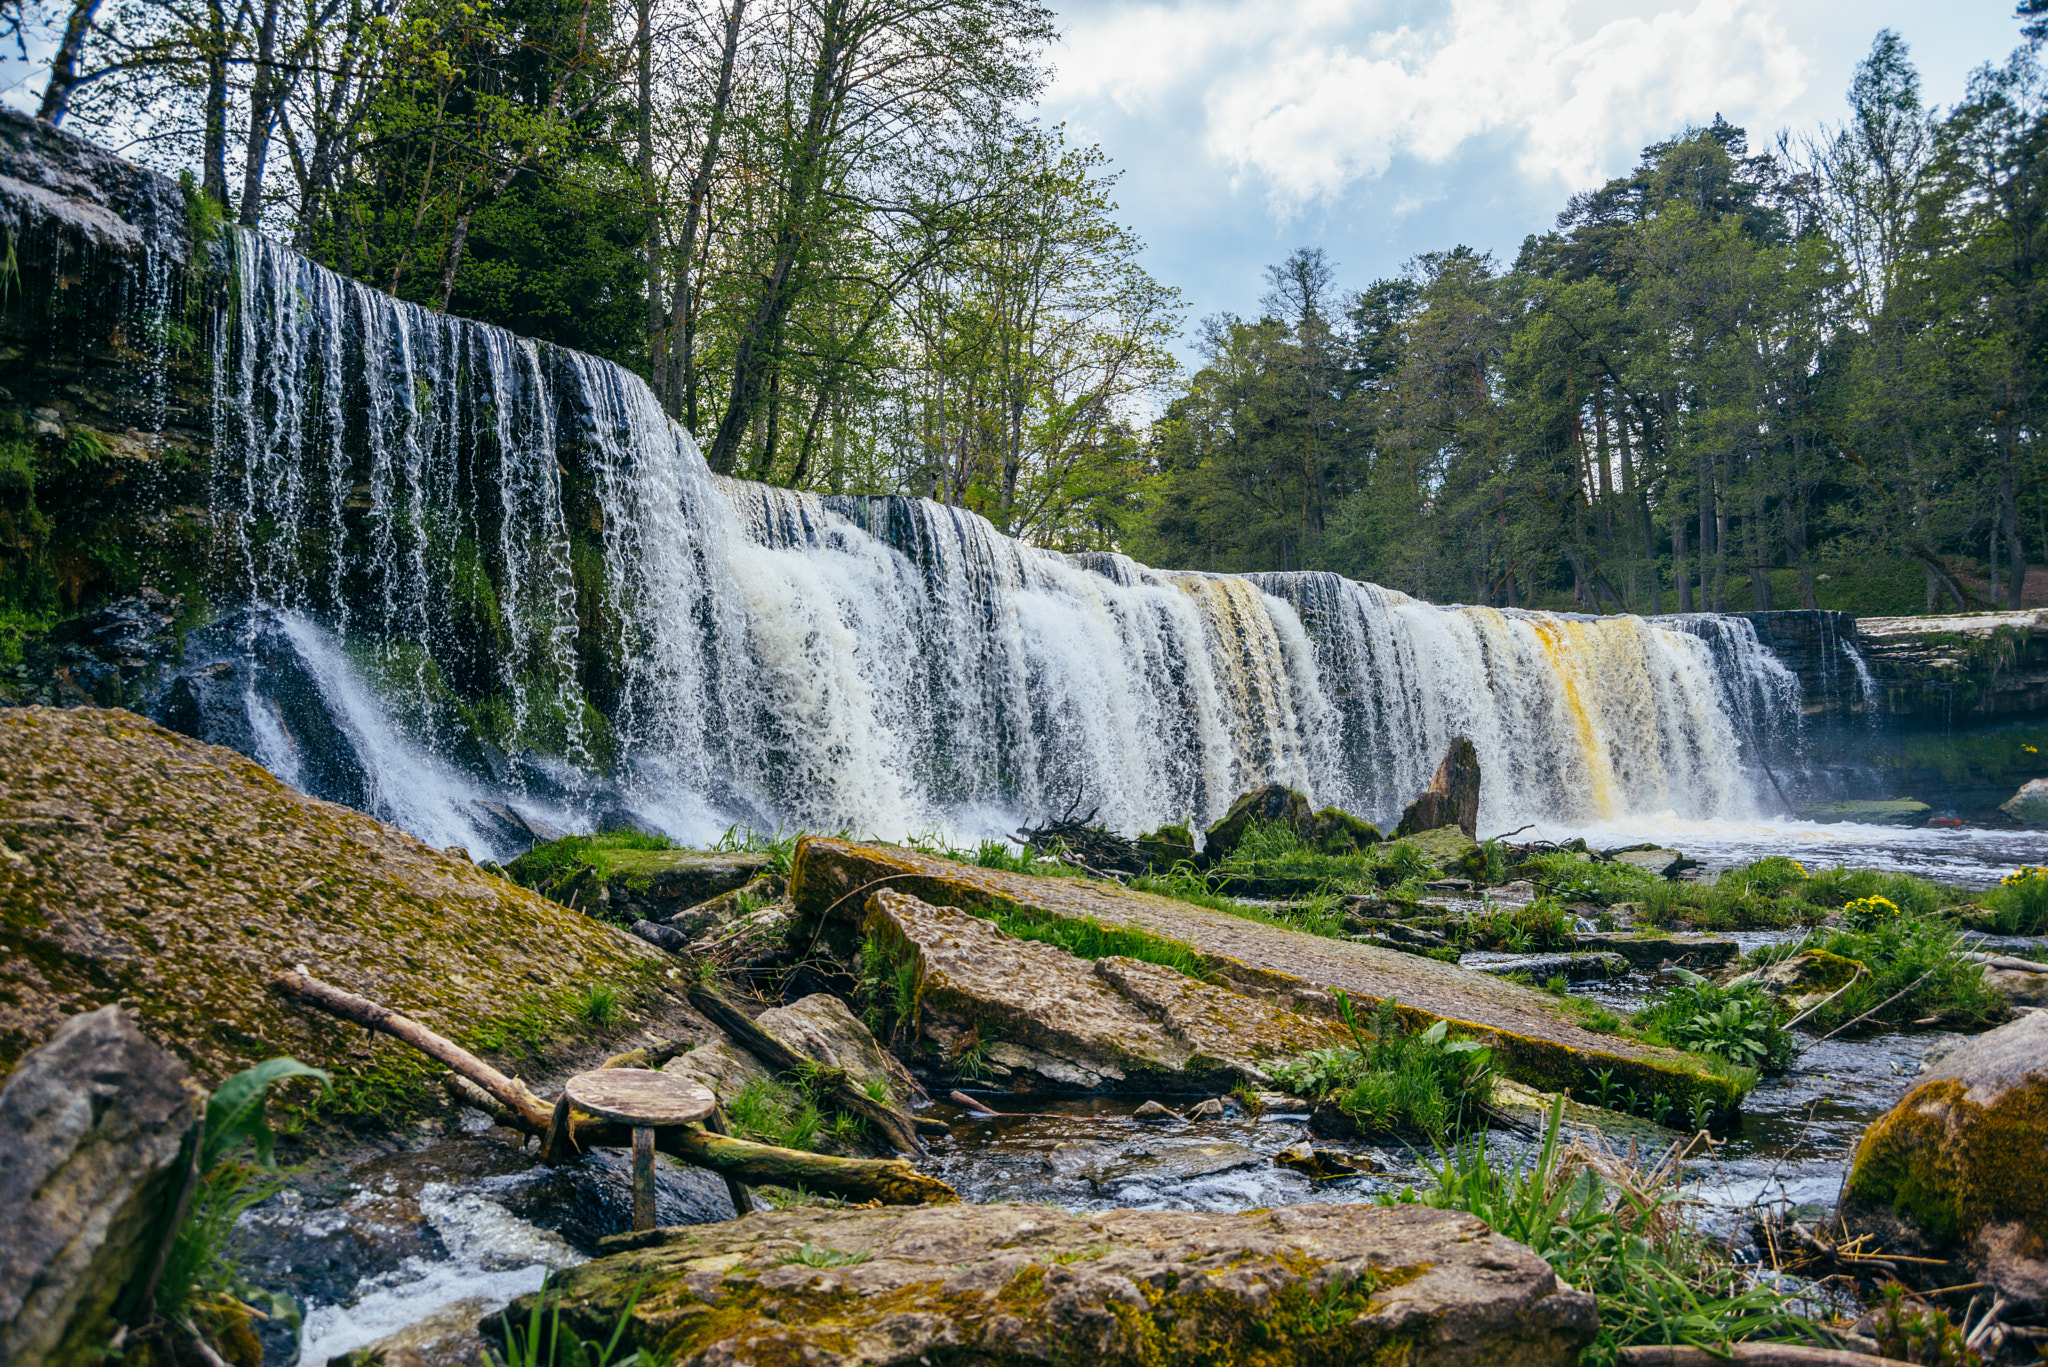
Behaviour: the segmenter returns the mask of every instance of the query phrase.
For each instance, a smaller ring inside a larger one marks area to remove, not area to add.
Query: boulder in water
[[[1796,808],[1797,817],[1823,824],[1848,822],[1895,826],[1918,826],[1923,824],[1932,810],[1930,805],[1908,798],[1885,800],[1845,800],[1802,805]]]
[[[206,1093],[190,1081],[182,1062],[145,1038],[123,1009],[111,1005],[66,1020],[49,1040],[21,1058],[0,1097],[0,1211],[6,1212],[7,1238],[0,1242],[0,1362],[85,1365],[99,1358],[111,1336],[117,1299],[148,1272],[189,1165],[180,1148],[204,1109]]]
[[[2036,778],[2024,783],[2013,796],[2000,806],[1999,810],[2016,820],[2028,825],[2048,825],[2048,779]]]
[[[1477,819],[1481,782],[1481,773],[1475,747],[1469,739],[1460,736],[1452,741],[1429,786],[1406,810],[1396,832],[1397,836],[1405,836],[1455,825],[1468,839],[1476,839]]]
[[[562,1322],[586,1339],[604,1342],[620,1327],[620,1350],[645,1350],[660,1360],[724,1363],[811,1362],[842,1367],[946,1361],[1038,1363],[1399,1362],[1415,1367],[1494,1362],[1504,1367],[1570,1367],[1598,1330],[1594,1297],[1562,1284],[1545,1261],[1468,1215],[1422,1207],[1321,1204],[1233,1214],[1124,1210],[1078,1215],[1040,1205],[954,1205],[892,1210],[794,1208],[718,1225],[665,1229],[612,1241],[615,1253],[558,1275]],[[532,1311],[530,1295],[484,1326],[487,1341],[502,1341],[504,1324],[523,1325]]]
[[[1975,1276],[2024,1315],[2048,1309],[2048,1187],[2039,1178],[2048,1161],[2048,1013],[2033,1013],[1955,1047],[1937,1061],[1896,1107],[1863,1134],[1846,1186],[1841,1215],[1850,1232],[1873,1232],[1887,1251],[1945,1257],[1958,1252]]]

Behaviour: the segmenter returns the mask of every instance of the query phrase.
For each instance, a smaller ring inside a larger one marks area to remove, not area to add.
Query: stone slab
[[[1582,954],[1618,954],[1636,968],[1655,970],[1668,961],[1698,971],[1731,963],[1739,956],[1740,946],[1735,940],[1715,936],[1678,934],[1587,933],[1574,936],[1575,944]]]
[[[835,1367],[951,1362],[1148,1364],[1152,1367],[1224,1362],[1399,1362],[1408,1367],[1570,1367],[1598,1330],[1594,1297],[1564,1285],[1541,1259],[1469,1215],[1420,1207],[1319,1204],[1231,1214],[1117,1210],[1085,1215],[1027,1205],[955,1205],[889,1210],[799,1208],[606,1241],[612,1253],[558,1276],[563,1322],[587,1339],[607,1340],[632,1299],[619,1348],[694,1367],[779,1363]],[[504,1312],[516,1324],[530,1314],[529,1296]],[[500,1341],[502,1320],[484,1325],[486,1341]]]
[[[1133,926],[1192,944],[1212,971],[1237,992],[1298,1012],[1336,1018],[1335,989],[1367,1003],[1392,998],[1420,1025],[1441,1018],[1488,1040],[1504,1073],[1546,1090],[1586,1094],[1602,1069],[1639,1091],[1669,1094],[1681,1106],[1702,1092],[1717,1109],[1735,1109],[1747,1084],[1693,1056],[1587,1030],[1540,991],[1442,962],[1359,943],[1320,937],[1097,881],[1037,877],[981,868],[897,848],[813,837],[799,843],[790,892],[797,909],[796,943],[814,943],[849,958],[859,949],[865,902],[881,888],[908,894],[930,904],[975,908],[1002,902],[1065,918],[1093,917],[1105,924]]]

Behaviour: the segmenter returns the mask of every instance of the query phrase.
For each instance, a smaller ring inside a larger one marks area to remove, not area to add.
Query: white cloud
[[[1365,0],[1197,0],[1186,4],[1124,4],[1069,12],[1067,40],[1053,97],[1060,104],[1111,100],[1124,114],[1150,120],[1174,113],[1200,122],[1200,147],[1235,177],[1261,184],[1281,214],[1339,197],[1356,182],[1381,177],[1397,157],[1442,164],[1477,138],[1506,138],[1526,173],[1578,188],[1630,165],[1646,129],[1654,137],[1719,113],[1767,126],[1803,95],[1810,65],[1761,0],[1698,0],[1619,16],[1596,0],[1451,0],[1432,22],[1389,24]]]

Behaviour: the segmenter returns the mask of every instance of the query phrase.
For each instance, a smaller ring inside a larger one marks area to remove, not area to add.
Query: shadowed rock
[[[174,1202],[187,1165],[179,1161],[182,1140],[204,1109],[205,1092],[190,1082],[183,1064],[144,1038],[124,1011],[111,1006],[68,1019],[48,1042],[26,1054],[0,1094],[0,1199],[8,1233],[0,1243],[0,1362],[65,1366],[96,1361],[112,1333],[115,1302],[151,1261],[161,1237],[160,1214]]]
[[[1466,837],[1476,839],[1478,806],[1480,797],[1481,775],[1475,747],[1469,739],[1459,737],[1452,741],[1429,786],[1407,809],[1397,830],[1397,836],[1406,836],[1455,825]]]

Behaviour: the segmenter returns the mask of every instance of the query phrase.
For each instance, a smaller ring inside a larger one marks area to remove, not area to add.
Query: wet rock
[[[1162,1124],[1182,1121],[1182,1116],[1155,1100],[1148,1100],[1133,1112],[1132,1119],[1138,1123],[1151,1124]]]
[[[1731,986],[1754,981],[1797,1002],[1825,995],[1845,986],[1862,968],[1856,961],[1823,950],[1808,948],[1762,969],[1731,980]]]
[[[182,610],[182,600],[148,587],[133,594],[107,603],[83,615],[60,623],[25,652],[16,688],[18,701],[67,706],[127,707],[141,710],[183,653],[175,624]]]
[[[1987,963],[1984,973],[1984,983],[2015,1006],[2048,1007],[2048,967],[2022,960],[2006,960]]]
[[[2048,1309],[2048,1188],[2038,1178],[2048,1160],[2048,1013],[2035,1013],[1961,1044],[1934,1062],[1898,1106],[1866,1131],[1857,1149],[1840,1212],[1849,1231],[1877,1233],[1885,1249],[1914,1255],[1959,1256],[1971,1272],[2023,1316]]]
[[[1235,849],[1254,820],[1287,826],[1299,832],[1307,828],[1314,818],[1306,795],[1279,783],[1270,783],[1238,798],[1222,818],[1207,830],[1203,852],[1205,859],[1212,863],[1227,859]]]
[[[1616,953],[1589,953],[1585,954],[1544,955],[1525,956],[1508,961],[1476,965],[1476,971],[1500,975],[1526,975],[1541,982],[1560,976],[1572,982],[1589,981],[1605,981],[1627,976],[1631,969],[1629,960]]]
[[[667,917],[663,923],[685,937],[685,942],[730,924],[740,917],[749,915],[781,897],[784,891],[783,879],[772,875],[754,878],[741,887],[721,894]]]
[[[1380,1165],[1366,1155],[1353,1155],[1336,1149],[1318,1148],[1303,1142],[1273,1155],[1272,1164],[1300,1172],[1314,1180],[1331,1180],[1380,1170]]]
[[[2013,796],[2000,806],[1999,810],[2016,820],[2029,825],[2048,825],[2048,779],[2033,779],[2023,784]]]
[[[1326,854],[1341,856],[1356,853],[1381,842],[1384,838],[1378,828],[1372,824],[1334,807],[1327,807],[1315,813],[1302,834],[1307,841]]]
[[[688,951],[691,941],[689,936],[670,925],[652,922],[643,919],[634,921],[630,928],[634,934],[652,945],[674,954],[683,954]]]
[[[946,1057],[957,1057],[967,1037],[995,1041],[985,1054],[999,1077],[1063,1088],[1104,1089],[1170,1081],[1181,1088],[1266,1080],[1264,1065],[1334,1042],[1342,1032],[1334,1024],[1301,1016],[1186,977],[1168,968],[1118,956],[1088,963],[1047,944],[1016,940],[988,921],[884,888],[871,896],[870,930],[897,954],[911,956],[918,968],[917,1032]]]
[[[1636,969],[1655,970],[1670,962],[1700,972],[1733,962],[1741,951],[1737,941],[1713,936],[1651,933],[1583,933],[1575,936],[1576,946],[1582,953],[1617,954]]]
[[[1110,1189],[1129,1184],[1183,1183],[1266,1166],[1266,1160],[1256,1151],[1243,1145],[1225,1141],[1159,1142],[1126,1146],[1102,1145],[1092,1146],[1101,1151],[1084,1156],[1078,1153],[1069,1156],[1063,1175],[1084,1180],[1099,1189]]]
[[[570,833],[544,820],[504,803],[492,801],[479,801],[471,804],[472,809],[489,825],[492,834],[515,849],[523,843],[528,849],[563,838]]]
[[[1742,1085],[1689,1055],[1587,1030],[1540,991],[1427,958],[1279,928],[1167,898],[1075,880],[1039,878],[962,864],[907,850],[813,837],[798,843],[790,892],[799,916],[794,938],[847,961],[858,953],[863,926],[847,893],[879,883],[869,905],[907,894],[928,906],[987,907],[999,902],[1041,915],[1136,928],[1193,945],[1206,967],[1239,995],[1216,1002],[1242,1015],[1245,998],[1277,1007],[1299,1026],[1337,1024],[1336,989],[1358,999],[1394,999],[1415,1028],[1446,1018],[1491,1045],[1502,1072],[1544,1088],[1590,1094],[1598,1074],[1611,1071],[1615,1084],[1689,1105],[1696,1095],[1723,1115],[1739,1110]],[[1014,997],[1036,1003],[1025,1015],[1057,1020],[1068,1010],[1090,1013],[1086,1044],[1060,1044],[1106,1066],[1104,1072],[1038,1053],[1071,1081],[1039,1074],[1049,1086],[1107,1087],[1110,1069],[1136,1080],[1178,1049],[1158,1017],[1104,1002],[1102,968],[1073,979],[1075,961],[1046,946],[1008,944],[1000,950],[1005,971],[991,971],[974,956],[997,942],[963,913],[957,923],[962,937],[944,953],[975,985],[971,992],[922,1000],[920,1018],[948,1042],[988,1015],[1001,1027],[1006,1012],[981,1005]],[[1032,1060],[999,1042],[990,1056],[1007,1069]],[[1030,981],[1040,962],[1030,951],[1050,953],[1044,989]],[[955,934],[950,920],[933,931],[940,942]],[[1217,1028],[1227,1040],[1230,1015],[1219,1010]],[[1202,1052],[1242,1058],[1241,1053],[1205,1047]],[[1073,1004],[1054,1006],[1070,988]]]
[[[1414,835],[1454,825],[1469,839],[1476,838],[1477,814],[1480,797],[1481,774],[1475,748],[1469,739],[1459,737],[1452,741],[1429,786],[1406,810],[1396,832],[1397,837]]]
[[[1697,861],[1691,860],[1678,851],[1654,847],[1632,847],[1606,852],[1607,862],[1627,865],[1662,878],[1674,878],[1683,872],[1698,867]]]
[[[1198,1103],[1186,1112],[1185,1119],[1192,1122],[1220,1121],[1226,1117],[1226,1108],[1224,1102],[1218,1098],[1208,1098]]]
[[[188,1163],[179,1161],[185,1135],[203,1113],[205,1097],[176,1058],[144,1038],[125,1011],[111,1006],[67,1019],[48,1041],[21,1058],[0,1096],[0,1210],[5,1212],[7,1237],[0,1241],[0,1361],[19,1363],[83,1363],[93,1361],[111,1335],[117,1300],[149,1263],[162,1236],[161,1218],[183,1184]]]
[[[587,1338],[606,1339],[639,1289],[621,1344],[662,1358],[712,1363],[807,1361],[826,1367],[947,1360],[1023,1363],[1142,1360],[1157,1364],[1250,1360],[1395,1361],[1426,1367],[1485,1361],[1504,1367],[1567,1367],[1597,1331],[1593,1297],[1562,1285],[1545,1262],[1467,1215],[1412,1206],[1313,1205],[1232,1215],[1121,1210],[1082,1216],[1040,1206],[956,1205],[890,1211],[793,1209],[697,1229],[662,1230],[618,1242],[619,1251],[561,1277],[563,1320]],[[515,1321],[527,1312],[524,1298],[506,1313]]]
[[[487,1345],[478,1332],[477,1322],[500,1307],[485,1297],[468,1297],[438,1309],[422,1319],[363,1348],[328,1358],[329,1367],[474,1367],[480,1361],[492,1360],[484,1356],[486,1346],[502,1352],[502,1343]]]
[[[329,983],[391,1005],[448,1035],[531,1028],[536,1010],[544,1027],[584,1033],[571,1008],[577,987],[610,982],[629,1010],[658,997],[670,960],[625,934],[574,914],[365,815],[304,796],[240,755],[191,741],[124,711],[0,709],[0,869],[0,1064],[4,1069],[69,1015],[132,998],[144,1031],[210,1084],[269,1054],[289,1054],[366,1088],[364,1105],[407,1102],[412,1087],[440,1089],[431,1075],[380,1070],[361,1036],[274,994],[267,985],[281,969],[299,964]],[[537,994],[532,974],[557,987]]]
[[[1802,805],[1796,808],[1797,815],[1802,819],[1823,823],[1851,822],[1895,826],[1921,826],[1932,810],[1928,804],[1905,798],[1886,800],[1849,800]]]

